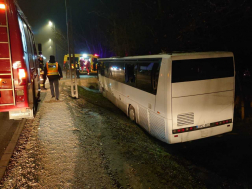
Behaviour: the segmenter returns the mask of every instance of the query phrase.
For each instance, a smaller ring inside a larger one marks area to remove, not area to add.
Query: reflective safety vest
[[[58,70],[58,62],[54,63],[47,63],[49,62],[46,63],[47,69],[47,74],[48,76],[53,75],[59,75]]]

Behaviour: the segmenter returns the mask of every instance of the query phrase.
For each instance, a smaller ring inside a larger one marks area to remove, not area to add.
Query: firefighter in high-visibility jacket
[[[46,63],[44,70],[44,81],[46,81],[46,76],[48,77],[50,85],[50,87],[52,98],[54,98],[56,94],[56,100],[59,100],[59,80],[63,77],[61,68],[59,64],[55,60],[55,56],[51,55],[50,58],[49,62]]]

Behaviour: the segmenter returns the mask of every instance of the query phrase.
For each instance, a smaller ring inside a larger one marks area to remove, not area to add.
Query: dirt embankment
[[[103,165],[107,172],[118,188],[200,188],[205,188],[183,165],[180,165],[174,156],[164,151],[163,143],[152,137],[133,122],[128,119],[126,115],[100,94],[95,93],[79,88],[80,99],[76,100],[75,103],[76,107],[72,110],[72,114],[75,120],[81,119],[86,123],[84,127],[79,127],[80,132],[78,134],[80,138],[83,138],[82,130],[85,128],[92,132],[95,139],[101,146],[99,154],[103,160]],[[90,87],[90,82],[87,87],[92,88],[96,88],[96,84],[94,87]]]

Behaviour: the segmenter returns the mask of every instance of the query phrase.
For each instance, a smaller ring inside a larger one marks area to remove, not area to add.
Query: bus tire
[[[128,112],[130,113],[128,113],[130,120],[135,122],[136,121],[135,116],[136,118],[135,114],[135,110],[133,106],[131,104],[129,107],[129,111]]]

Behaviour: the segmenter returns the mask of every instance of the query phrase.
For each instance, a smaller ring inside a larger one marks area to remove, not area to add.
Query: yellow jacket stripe
[[[47,69],[47,73],[48,77],[50,75],[59,75],[58,70],[58,62],[54,63],[48,63],[47,61],[46,65]]]

